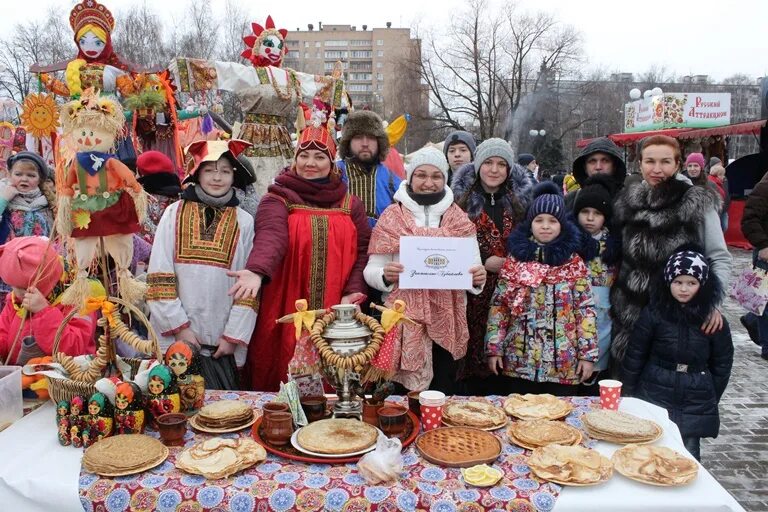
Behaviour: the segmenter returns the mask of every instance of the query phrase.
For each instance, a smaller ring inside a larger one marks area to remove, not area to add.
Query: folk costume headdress
[[[77,59],[81,59],[88,63],[107,64],[128,71],[128,67],[113,50],[111,38],[111,34],[115,26],[115,21],[111,12],[103,5],[94,0],[83,0],[82,2],[74,6],[69,17],[69,22],[74,34],[74,39],[78,49]],[[104,44],[104,48],[98,56],[90,57],[81,50],[79,43],[80,38],[89,31],[93,32]]]
[[[252,144],[243,140],[234,139],[226,141],[222,140],[212,141],[197,141],[187,146],[185,153],[193,158],[192,166],[188,174],[183,183],[197,182],[197,172],[202,164],[206,162],[215,162],[222,157],[226,157],[234,167],[234,181],[233,186],[242,190],[246,189],[247,185],[254,183],[255,177],[252,172],[239,161],[237,157]]]
[[[280,67],[284,56],[286,52],[285,40],[288,32],[285,28],[277,29],[271,16],[268,16],[264,27],[257,23],[252,23],[252,27],[253,33],[244,37],[243,40],[248,47],[241,54],[242,57],[248,60],[255,66],[271,66]],[[260,51],[262,44],[266,44],[265,53],[268,55],[262,55]],[[276,38],[280,41],[275,45],[274,38]]]
[[[336,152],[336,145],[333,137],[328,129],[327,113],[313,106],[313,110],[309,120],[301,132],[297,142],[296,155],[303,151],[311,149],[321,151],[327,155],[332,162],[335,162]]]

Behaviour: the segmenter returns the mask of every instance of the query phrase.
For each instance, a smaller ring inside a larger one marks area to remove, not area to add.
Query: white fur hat
[[[422,148],[411,155],[406,166],[406,180],[410,184],[411,177],[414,171],[421,166],[426,165],[432,166],[440,170],[443,174],[447,185],[449,165],[442,151],[432,146]]]

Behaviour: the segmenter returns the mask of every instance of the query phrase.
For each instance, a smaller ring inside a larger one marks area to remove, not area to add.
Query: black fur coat
[[[649,302],[649,289],[652,277],[662,268],[675,249],[686,244],[705,245],[701,239],[705,215],[710,209],[719,207],[720,198],[708,188],[692,186],[688,183],[673,178],[653,187],[644,182],[623,188],[614,205],[616,226],[620,229],[623,247],[621,264],[617,280],[611,290],[610,298],[613,323],[613,339],[611,347],[612,356],[618,362],[622,361],[632,329],[642,310]]]
[[[475,219],[483,212],[484,194],[474,164],[468,163],[459,168],[454,175],[450,188],[453,192],[457,203],[468,215],[471,220]],[[532,199],[532,191],[534,183],[528,174],[525,168],[514,163],[508,173],[506,184],[506,193],[499,199],[506,210],[517,222],[514,205],[517,200],[523,217]]]

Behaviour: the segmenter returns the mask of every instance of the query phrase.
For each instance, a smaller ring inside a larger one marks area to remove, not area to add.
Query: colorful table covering
[[[86,511],[177,511],[181,512],[220,511],[246,512],[252,510],[281,512],[291,510],[365,511],[370,510],[399,511],[430,510],[443,512],[492,510],[551,511],[554,507],[562,486],[540,481],[533,477],[526,463],[526,451],[506,441],[505,428],[494,432],[502,441],[503,453],[493,465],[504,473],[503,479],[493,488],[477,488],[464,483],[459,469],[439,467],[421,459],[413,444],[403,451],[404,469],[399,482],[370,487],[358,473],[356,464],[305,464],[269,454],[266,461],[227,479],[207,480],[203,477],[187,474],[175,468],[174,461],[181,448],[172,448],[168,460],[153,470],[129,477],[105,478],[82,471],[79,479],[81,503]],[[276,395],[267,393],[208,391],[205,402],[223,399],[241,399],[257,407],[274,399]],[[566,422],[581,428],[580,416],[589,410],[595,400],[591,398],[566,398],[576,406]],[[210,436],[189,430],[185,438],[187,446]],[[394,401],[407,405],[406,397],[394,397]],[[487,397],[497,405],[501,404],[502,397]],[[250,435],[250,429],[245,431],[227,436]],[[150,430],[147,434],[158,437],[157,433]]]

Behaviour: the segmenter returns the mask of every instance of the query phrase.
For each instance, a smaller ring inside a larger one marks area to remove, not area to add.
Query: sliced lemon
[[[503,474],[500,470],[491,467],[487,465],[483,464],[460,470],[465,481],[465,482],[471,485],[484,487],[494,485],[502,478]]]

